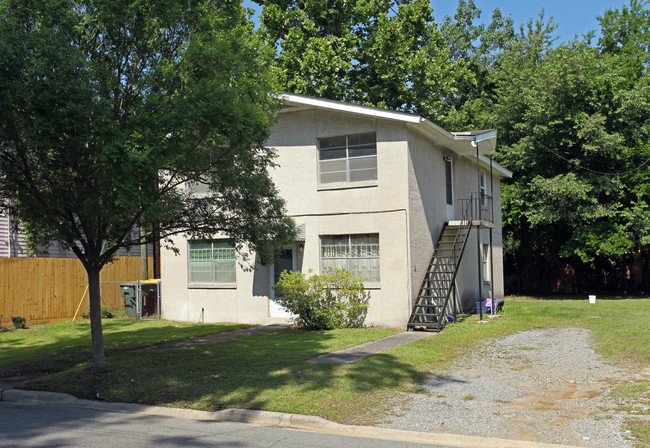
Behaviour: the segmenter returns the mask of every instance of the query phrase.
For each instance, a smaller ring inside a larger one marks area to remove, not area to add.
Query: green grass
[[[650,425],[647,420],[644,420],[632,418],[625,421],[627,427],[631,432],[634,437],[634,442],[636,447],[641,448],[650,448]]]
[[[650,415],[650,381],[643,381],[635,383],[618,385],[614,390],[611,396],[620,402],[620,408],[633,415]]]
[[[346,365],[314,364],[303,362],[314,356],[397,333],[399,329],[370,328],[315,332],[290,329],[218,343],[170,350],[138,351],[131,350],[138,346],[222,330],[228,327],[218,325],[175,328],[173,323],[161,322],[105,321],[108,368],[98,372],[91,368],[88,324],[59,324],[35,327],[31,330],[0,333],[0,376],[8,369],[17,372],[34,368],[45,360],[48,374],[20,386],[26,388],[67,392],[82,398],[92,398],[99,389],[110,400],[209,410],[232,408],[260,409],[321,416],[336,421],[350,423],[374,423],[383,410],[392,409],[394,392],[419,391],[419,386],[432,373],[444,372],[453,360],[466,354],[490,339],[533,328],[566,327],[582,327],[592,330],[594,348],[610,362],[639,372],[650,365],[650,299],[602,300],[590,305],[587,300],[535,300],[508,298],[502,317],[479,325],[475,316],[448,326],[441,334],[414,342]],[[647,398],[647,385],[621,391],[635,409]],[[640,441],[647,436],[647,420],[630,422],[629,427]]]
[[[39,373],[58,372],[77,365],[87,363],[91,356],[90,335],[90,323],[86,320],[29,326],[27,330],[20,330],[0,332],[0,378],[23,373],[35,374]],[[185,339],[243,327],[245,325],[229,324],[203,324],[198,326],[168,321],[147,320],[137,321],[124,318],[102,320],[105,349],[108,358],[117,357],[126,350],[166,342]]]

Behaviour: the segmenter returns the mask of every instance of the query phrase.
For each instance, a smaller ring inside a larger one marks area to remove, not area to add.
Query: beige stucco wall
[[[477,245],[477,230],[473,229],[470,234],[457,277],[457,283],[460,297],[464,309],[473,310],[475,301],[491,296],[489,279],[482,278],[480,293],[478,280],[479,270],[479,257]],[[495,297],[503,298],[502,234],[501,229],[500,176],[493,171],[492,182],[490,182],[490,167],[482,162],[479,165],[479,169],[485,172],[487,177],[487,194],[493,197],[494,203],[494,228],[492,232],[492,241],[495,293]],[[457,199],[468,198],[479,190],[477,176],[476,157],[455,157],[454,170],[455,181],[454,186]],[[489,243],[490,230],[486,229],[480,229],[480,244]],[[461,210],[457,202],[456,207],[457,218],[460,217]]]
[[[288,215],[307,227],[303,252],[298,255],[298,268],[305,272],[320,272],[320,235],[379,234],[380,254],[380,283],[367,284],[371,295],[366,325],[404,326],[410,313],[409,293],[406,197],[408,193],[406,131],[403,125],[385,121],[320,111],[281,113],[268,143],[277,150],[277,167],[271,173],[281,195],[286,201]],[[173,241],[180,250],[178,257],[165,250],[162,256],[162,273],[164,288],[162,312],[165,318],[191,321],[198,320],[203,307],[206,321],[220,321],[262,323],[276,322],[284,319],[269,317],[270,267],[257,264],[251,272],[238,267],[236,285],[226,288],[193,288],[188,284],[187,241],[179,236]],[[318,186],[318,156],[316,144],[317,138],[374,131],[377,135],[378,181],[370,182]],[[291,248],[298,249],[298,242]]]
[[[411,265],[411,287],[410,306],[414,303],[416,297],[432,256],[435,244],[446,219],[445,172],[443,161],[443,155],[449,153],[418,132],[409,130],[409,221]]]
[[[470,198],[471,194],[479,191],[475,157],[460,156],[432,141],[416,130],[411,130],[409,134],[409,206],[411,269],[411,302],[417,297],[426,269],[433,253],[433,248],[447,219],[445,184],[445,169],[443,157],[447,155],[452,157],[454,211],[456,219],[461,219],[462,213],[460,199]],[[471,233],[465,249],[456,281],[463,309],[472,310],[476,299],[490,297],[490,286],[489,279],[482,279],[479,294],[478,270],[479,260],[477,250],[477,230],[473,229]],[[496,298],[503,298],[503,275],[500,200],[500,178],[494,171],[491,184],[489,166],[481,163],[480,167],[487,175],[488,194],[495,198],[495,228],[492,232],[495,294]],[[480,231],[480,244],[489,243],[489,230],[484,229]]]
[[[446,219],[444,166],[443,155],[451,153],[403,123],[338,112],[311,110],[280,114],[268,143],[277,150],[277,167],[271,173],[281,196],[285,199],[288,215],[306,227],[306,240],[291,246],[297,258],[297,268],[305,272],[320,272],[320,235],[379,234],[380,256],[380,283],[366,284],[372,296],[365,324],[381,326],[405,327],[411,311],[413,298],[417,293],[440,231]],[[188,281],[188,241],[180,235],[173,240],[179,255],[163,249],[161,256],[161,267],[163,283],[162,310],[164,318],[191,322],[198,321],[203,308],[205,322],[269,323],[288,320],[269,316],[270,266],[260,264],[259,259],[252,265],[237,267],[237,284],[208,287],[192,287]],[[374,131],[377,137],[378,180],[374,182],[319,185],[317,138],[363,133]],[[470,158],[454,156],[455,199],[465,197],[476,190],[476,173]],[[470,245],[463,266],[464,274],[458,278],[463,284],[462,293],[469,304],[476,294],[476,242],[472,249]],[[500,254],[501,234],[494,232],[495,261]],[[500,277],[496,284],[502,285],[501,263],[496,262]],[[298,244],[304,245],[303,252],[298,252]]]

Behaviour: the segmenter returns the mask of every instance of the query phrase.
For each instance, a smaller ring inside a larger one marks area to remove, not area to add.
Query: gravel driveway
[[[590,347],[590,331],[582,329],[564,328],[560,329],[541,329],[522,332],[491,342],[467,358],[462,359],[446,374],[433,376],[424,387],[425,393],[405,395],[388,419],[393,421],[378,426],[405,430],[445,432],[601,448],[632,447],[621,427],[625,414],[612,410],[616,406],[606,395],[616,383],[636,378],[633,374],[605,363]]]

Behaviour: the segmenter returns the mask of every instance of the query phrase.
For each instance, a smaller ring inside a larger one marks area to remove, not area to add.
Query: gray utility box
[[[125,311],[128,316],[136,319],[147,318],[161,318],[161,310],[161,284],[160,280],[149,280],[143,281],[125,282],[120,284],[120,291],[124,301]]]

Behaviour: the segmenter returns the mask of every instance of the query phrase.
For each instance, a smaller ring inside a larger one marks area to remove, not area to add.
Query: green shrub
[[[104,319],[110,319],[114,317],[114,316],[110,308],[106,305],[102,304],[101,311],[101,317]],[[90,309],[87,309],[81,316],[85,319],[89,319],[90,317]]]
[[[295,315],[296,323],[310,330],[328,330],[338,328],[362,326],[366,316],[370,294],[363,288],[363,279],[346,270],[338,269],[327,269],[323,274],[307,276],[299,271],[290,272],[284,271],[275,287],[275,301]]]
[[[13,325],[15,329],[24,329],[26,326],[26,320],[24,317],[20,316],[15,316],[17,317],[12,317],[12,319]]]

